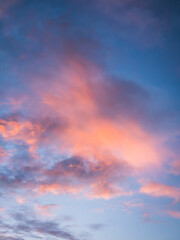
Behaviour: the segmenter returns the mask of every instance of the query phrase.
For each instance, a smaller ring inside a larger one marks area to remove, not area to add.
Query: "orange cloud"
[[[36,184],[38,194],[54,193],[52,194],[67,193],[77,194],[83,191],[86,196],[93,198],[102,198],[107,199],[124,195],[130,195],[133,193],[123,189],[122,180],[132,174],[160,167],[163,159],[163,139],[147,130],[143,125],[134,118],[125,113],[126,109],[130,108],[139,94],[144,96],[144,91],[133,84],[127,83],[110,84],[103,76],[97,68],[85,61],[71,61],[67,62],[66,67],[60,69],[60,73],[51,78],[51,84],[47,84],[47,79],[32,81],[32,89],[36,95],[35,102],[32,101],[31,111],[36,113],[36,121],[31,120],[21,121],[11,119],[5,120],[0,118],[0,133],[5,140],[20,140],[27,144],[31,153],[37,153],[38,147],[42,148],[45,153],[45,147],[49,145],[55,147],[59,155],[69,156],[72,157],[77,156],[83,159],[84,163],[72,159],[71,164],[67,161],[61,161],[53,169],[45,170],[43,165],[43,172],[46,176],[39,176],[40,183]],[[131,95],[135,96],[131,99]]]
[[[59,145],[63,151],[70,153],[73,155],[78,155],[83,157],[98,158],[101,153],[106,152],[112,154],[118,159],[125,161],[131,166],[137,169],[146,169],[152,166],[158,166],[161,164],[163,151],[162,150],[162,139],[145,130],[140,124],[132,119],[124,118],[123,116],[123,112],[117,112],[116,119],[108,118],[100,113],[99,104],[96,95],[101,97],[103,90],[108,91],[108,87],[104,83],[103,77],[98,73],[94,76],[79,64],[72,61],[69,64],[69,68],[61,72],[61,76],[56,78],[47,89],[42,87],[38,91],[38,93],[41,97],[43,102],[46,106],[48,111],[52,113],[60,119],[64,120],[66,124],[64,129],[57,129],[55,139],[60,141]],[[111,89],[112,95],[114,91]]]
[[[156,197],[166,197],[174,199],[175,203],[176,202],[180,200],[180,188],[175,187],[154,182],[151,182],[144,185],[140,188],[140,193],[146,194],[149,195]]]
[[[38,124],[33,124],[32,122],[28,121],[9,120],[0,119],[0,135],[6,140],[19,140],[24,142],[29,145],[29,148],[30,152],[35,152],[36,148],[37,149],[39,141],[39,136],[42,134],[43,130],[43,126],[42,126]]]
[[[132,195],[132,191],[128,192],[127,192],[123,189],[119,187],[117,187],[113,184],[114,183],[110,184],[107,182],[106,184],[98,183],[91,184],[90,182],[86,187],[86,185],[80,186],[74,185],[74,186],[59,184],[61,183],[47,184],[46,184],[38,186],[37,190],[36,190],[39,195],[51,193],[56,195],[61,194],[65,194],[69,193],[75,195],[79,193],[83,193],[84,196],[88,198],[95,199],[93,198],[99,199],[103,199],[108,200],[112,198],[118,197],[124,195]]]
[[[45,194],[50,193],[57,195],[60,193],[65,194],[67,193],[76,194],[82,191],[82,188],[78,188],[77,186],[73,186],[65,185],[57,183],[52,183],[54,184],[43,184],[39,186],[38,185],[37,192],[37,193],[41,195],[41,194]]]
[[[66,67],[62,67],[59,74],[54,74],[51,79],[51,84],[46,85],[49,79],[32,81],[32,88],[34,92],[39,100],[35,102],[34,108],[38,110],[36,123],[28,121],[22,122],[6,121],[1,124],[0,132],[5,139],[19,139],[28,144],[31,152],[35,152],[39,146],[44,147],[53,144],[60,155],[71,156],[77,156],[86,161],[90,172],[99,176],[95,178],[98,183],[96,183],[86,174],[87,179],[80,177],[80,173],[77,169],[82,167],[77,165],[70,171],[70,164],[59,173],[62,179],[55,179],[58,175],[58,170],[49,171],[45,171],[46,177],[52,178],[45,183],[41,183],[37,190],[39,194],[51,193],[55,194],[62,193],[71,193],[76,194],[80,192],[89,190],[89,197],[109,199],[116,196],[132,194],[122,188],[121,183],[122,178],[127,177],[134,172],[138,173],[161,167],[164,151],[162,146],[164,139],[149,131],[133,117],[129,117],[124,112],[131,105],[135,103],[133,99],[127,99],[131,94],[141,94],[141,90],[137,89],[138,87],[129,83],[125,83],[117,85],[112,85],[106,80],[98,69],[87,62],[82,60],[78,62],[72,60],[67,62]],[[121,170],[122,165],[127,166],[126,171]],[[103,170],[96,171],[97,166]],[[119,169],[119,176],[116,169]],[[45,124],[44,119],[48,119]],[[123,105],[124,101],[128,103]]]

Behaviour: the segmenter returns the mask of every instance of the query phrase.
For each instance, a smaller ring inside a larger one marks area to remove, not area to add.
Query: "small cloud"
[[[180,219],[180,211],[175,211],[169,210],[165,212],[170,216],[174,218],[176,218]]]
[[[96,231],[104,229],[106,225],[104,224],[97,223],[95,224],[90,224],[89,227],[91,230],[95,230]]]
[[[126,212],[131,213],[131,209],[136,208],[143,208],[144,207],[144,203],[142,202],[137,201],[139,200],[134,200],[130,201],[122,202],[123,206],[123,210],[128,211]]]
[[[0,207],[0,212],[5,210],[4,209],[3,207]]]
[[[160,183],[155,182],[151,182],[143,185],[140,189],[140,193],[141,193],[155,197],[165,197],[174,199],[175,202],[178,202],[180,199],[180,188],[179,188],[172,186],[167,185]]]
[[[41,205],[37,204],[36,203],[35,208],[37,212],[38,213],[43,216],[52,216],[54,215],[52,211],[58,207],[58,205],[54,204]]]
[[[27,201],[26,200],[25,198],[21,196],[17,196],[16,199],[16,200],[19,204],[23,204]]]
[[[144,222],[149,222],[150,220],[150,212],[148,211],[145,212],[144,211],[142,215]]]

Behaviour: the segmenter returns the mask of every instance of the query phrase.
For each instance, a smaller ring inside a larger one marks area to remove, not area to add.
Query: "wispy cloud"
[[[177,211],[169,210],[165,212],[170,216],[174,218],[176,218],[180,219],[180,211]]]
[[[180,199],[180,188],[163,184],[161,183],[154,182],[150,182],[145,184],[140,188],[140,193],[146,194],[155,197],[165,197],[174,199],[175,202],[178,202]]]

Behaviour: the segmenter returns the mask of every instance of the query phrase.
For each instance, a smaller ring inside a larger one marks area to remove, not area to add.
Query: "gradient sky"
[[[54,240],[58,239],[67,240],[180,240],[180,44],[180,0],[0,0],[0,240]]]

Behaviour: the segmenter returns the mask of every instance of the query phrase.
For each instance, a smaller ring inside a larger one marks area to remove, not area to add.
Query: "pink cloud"
[[[35,124],[29,121],[20,121],[12,119],[4,120],[5,119],[0,119],[0,135],[6,140],[20,140],[24,142],[29,145],[29,148],[30,152],[35,152],[36,148],[37,149],[39,141],[38,137],[42,134],[43,130],[43,126],[39,125],[40,124]]]
[[[45,181],[41,181],[37,185],[36,189],[39,194],[54,193],[52,194],[67,193],[77,194],[83,191],[91,198],[102,198],[107,199],[124,195],[131,195],[133,192],[124,190],[121,184],[124,179],[130,176],[135,172],[140,174],[143,171],[147,171],[160,168],[163,161],[163,139],[155,134],[145,129],[143,125],[135,119],[125,114],[130,105],[135,104],[133,99],[127,98],[132,94],[125,94],[130,92],[138,99],[145,96],[144,91],[134,84],[128,83],[114,83],[110,84],[105,78],[101,70],[87,61],[82,59],[77,61],[71,59],[66,62],[65,67],[61,67],[60,73],[54,73],[50,76],[51,84],[46,85],[49,79],[36,79],[30,82],[30,86],[36,97],[29,99],[30,105],[27,105],[27,109],[34,115],[36,120],[21,120],[12,118],[6,119],[0,119],[0,133],[6,141],[21,141],[29,146],[29,151],[34,154],[38,153],[38,148],[45,148],[53,144],[59,154],[63,155],[76,156],[84,160],[79,162],[72,158],[72,162],[65,161],[57,163],[54,168],[46,171],[43,169]]]
[[[175,211],[169,210],[165,212],[170,216],[174,218],[176,218],[180,219],[180,211]]]
[[[50,184],[43,184],[38,186],[37,190],[36,190],[39,195],[50,193],[57,195],[60,193],[66,194],[67,193],[76,194],[82,191],[82,187],[73,186],[57,183],[54,183]]]
[[[124,206],[125,209],[135,208],[138,207],[136,208],[140,207],[140,208],[144,207],[144,203],[142,202],[140,202],[135,199],[135,200],[130,201],[126,202],[122,202]]]
[[[87,194],[92,198],[103,199],[108,200],[112,198],[115,198],[121,196],[128,196],[133,194],[132,191],[128,192],[123,189],[120,187],[116,187],[115,185],[108,183],[104,183],[104,185],[101,181],[101,183],[96,183],[92,185],[91,186],[91,192]]]
[[[61,76],[55,76],[48,88],[40,84],[39,89],[35,88],[40,96],[41,100],[44,104],[43,108],[47,108],[47,112],[50,112],[60,119],[64,119],[66,126],[61,132],[61,129],[57,130],[55,137],[56,141],[61,146],[61,150],[67,151],[73,155],[78,155],[84,157],[102,158],[100,153],[103,152],[112,154],[118,159],[124,160],[131,166],[138,169],[142,169],[160,165],[162,160],[162,150],[161,146],[162,140],[157,136],[145,130],[144,127],[134,120],[132,119],[123,118],[119,111],[115,120],[107,118],[100,113],[96,96],[105,97],[103,91],[108,91],[105,86],[103,77],[100,72],[85,63],[78,63],[71,60],[67,65],[66,68],[61,70]],[[113,95],[116,88],[111,90]],[[60,77],[62,81],[58,81]],[[95,72],[90,74],[90,71]],[[108,98],[107,93],[105,98]],[[94,91],[95,88],[97,92]]]
[[[73,58],[67,60],[65,65],[61,66],[60,72],[54,72],[47,77],[31,79],[29,86],[34,95],[29,100],[26,111],[33,115],[35,120],[30,119],[23,120],[11,117],[7,119],[0,119],[0,133],[5,141],[19,141],[25,143],[28,147],[30,153],[38,156],[38,150],[42,148],[45,152],[46,147],[53,146],[59,155],[70,156],[59,162],[50,169],[44,159],[40,163],[42,165],[35,182],[29,183],[29,185],[33,186],[38,194],[45,194],[50,193],[54,194],[67,193],[76,194],[83,193],[83,195],[92,198],[101,198],[108,199],[117,197],[123,195],[132,195],[132,191],[124,189],[123,185],[123,181],[130,176],[152,170],[161,168],[163,161],[164,154],[163,143],[164,139],[148,130],[135,118],[129,116],[126,112],[131,106],[136,107],[135,99],[138,99],[138,106],[140,100],[146,96],[146,92],[134,84],[122,81],[118,83],[108,81],[103,74],[100,69],[83,59],[78,59],[76,62]],[[47,84],[50,80],[51,84]],[[28,95],[26,99],[28,102]]]
[[[159,183],[153,182],[149,182],[151,183],[144,184],[140,189],[140,193],[141,193],[155,197],[165,197],[174,199],[175,202],[178,202],[180,199],[180,188],[179,188],[172,186],[166,185]]]
[[[26,198],[19,195],[16,197],[16,199],[17,203],[22,204],[24,204],[26,202]]]
[[[35,211],[36,209],[37,213],[43,216],[53,216],[53,210],[57,209],[58,205],[54,204],[41,205],[37,204],[35,206]]]

